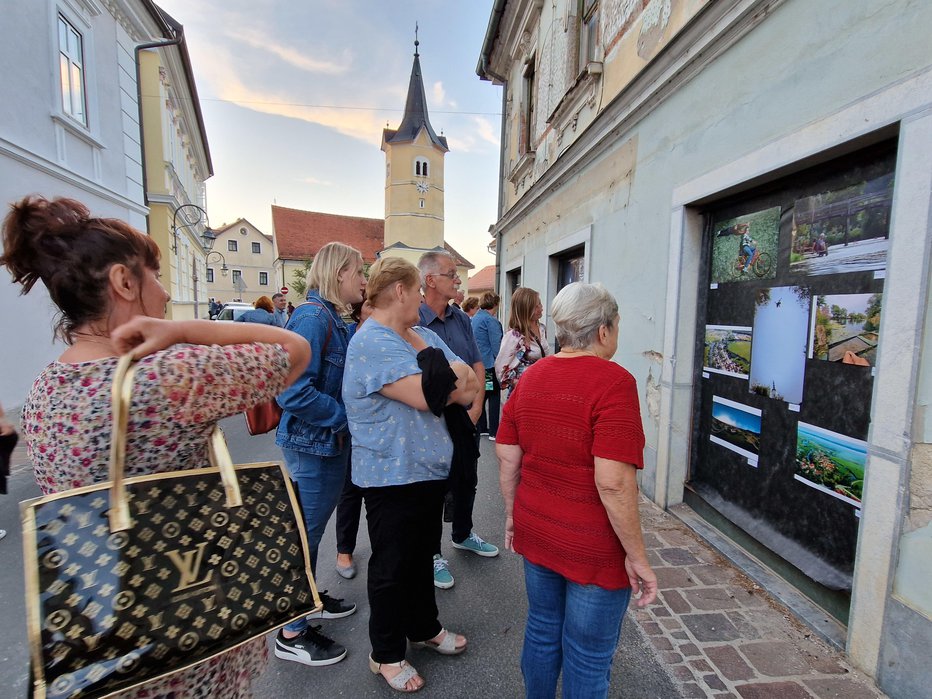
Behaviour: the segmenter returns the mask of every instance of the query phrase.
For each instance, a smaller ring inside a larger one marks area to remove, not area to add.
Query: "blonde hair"
[[[528,340],[539,339],[539,329],[537,323],[531,319],[536,306],[540,300],[539,292],[526,287],[521,287],[515,291],[512,297],[509,321],[509,328],[516,330]]]
[[[373,308],[382,308],[380,296],[384,292],[400,282],[407,288],[416,287],[420,285],[420,278],[418,268],[406,260],[396,257],[379,258],[371,268],[367,288],[367,300]]]
[[[353,265],[361,265],[363,261],[362,254],[357,249],[338,242],[331,242],[321,247],[314,259],[306,278],[307,289],[316,289],[322,298],[333,303],[339,314],[349,314],[350,306],[341,299],[339,287],[339,274]]]
[[[257,309],[261,309],[266,311],[270,313],[274,312],[274,307],[271,299],[267,296],[263,295],[256,299],[253,305]]]

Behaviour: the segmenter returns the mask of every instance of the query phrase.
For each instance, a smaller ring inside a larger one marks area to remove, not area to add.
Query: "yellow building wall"
[[[385,202],[385,225],[384,240],[386,247],[398,242],[414,247],[428,249],[443,246],[444,224],[444,153],[431,143],[426,131],[422,129],[413,142],[384,146],[386,155]],[[428,160],[428,177],[418,177],[415,173],[415,162],[418,157]],[[428,192],[418,192],[417,185],[420,181],[428,184]],[[420,204],[422,199],[424,203],[423,209]]]

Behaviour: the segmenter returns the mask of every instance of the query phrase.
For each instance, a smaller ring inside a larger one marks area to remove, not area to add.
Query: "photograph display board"
[[[833,590],[849,590],[858,535],[873,387],[878,351],[882,351],[881,322],[887,243],[896,158],[895,144],[886,142],[717,205],[707,213],[707,272],[700,297],[696,408],[690,488],[731,522],[818,583]],[[757,270],[745,255],[748,238],[753,243],[752,256],[764,253],[764,264]]]

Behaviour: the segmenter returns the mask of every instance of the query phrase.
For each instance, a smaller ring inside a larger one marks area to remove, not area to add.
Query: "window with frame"
[[[208,267],[206,270],[206,279],[207,283],[213,283],[214,281],[214,271],[213,269]]]
[[[257,242],[252,242],[251,246],[252,252],[252,253],[256,254],[260,254],[261,252],[261,243]]]
[[[268,272],[260,271],[258,275],[259,285],[262,286],[268,286],[269,280]]]
[[[242,273],[241,270],[237,270],[236,269],[232,270],[232,281],[234,285],[241,280]]]
[[[424,158],[420,157],[415,159],[415,176],[422,177],[428,177],[428,160]]]
[[[535,56],[532,56],[525,66],[523,74],[524,100],[524,132],[522,142],[523,152],[534,152],[534,139],[533,132],[536,113],[536,87]]]
[[[585,71],[589,63],[598,60],[597,52],[599,33],[599,23],[598,0],[579,0],[578,13],[579,20],[578,25],[579,34],[578,41],[578,73]]]
[[[237,252],[238,250],[238,244],[236,240],[229,240],[228,243],[228,251],[231,252]]]
[[[58,31],[62,111],[83,125],[87,127],[87,120],[84,59],[84,37],[63,15],[58,14]]]

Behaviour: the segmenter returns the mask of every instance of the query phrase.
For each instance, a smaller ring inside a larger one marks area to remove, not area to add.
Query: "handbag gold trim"
[[[310,567],[305,528],[295,492],[282,464],[268,462],[234,466],[221,431],[216,427],[207,445],[211,466],[124,478],[125,459],[135,366],[129,356],[123,356],[115,369],[112,391],[113,416],[109,481],[21,502],[26,586],[26,611],[34,696],[38,699],[102,699],[195,666],[322,608]]]

